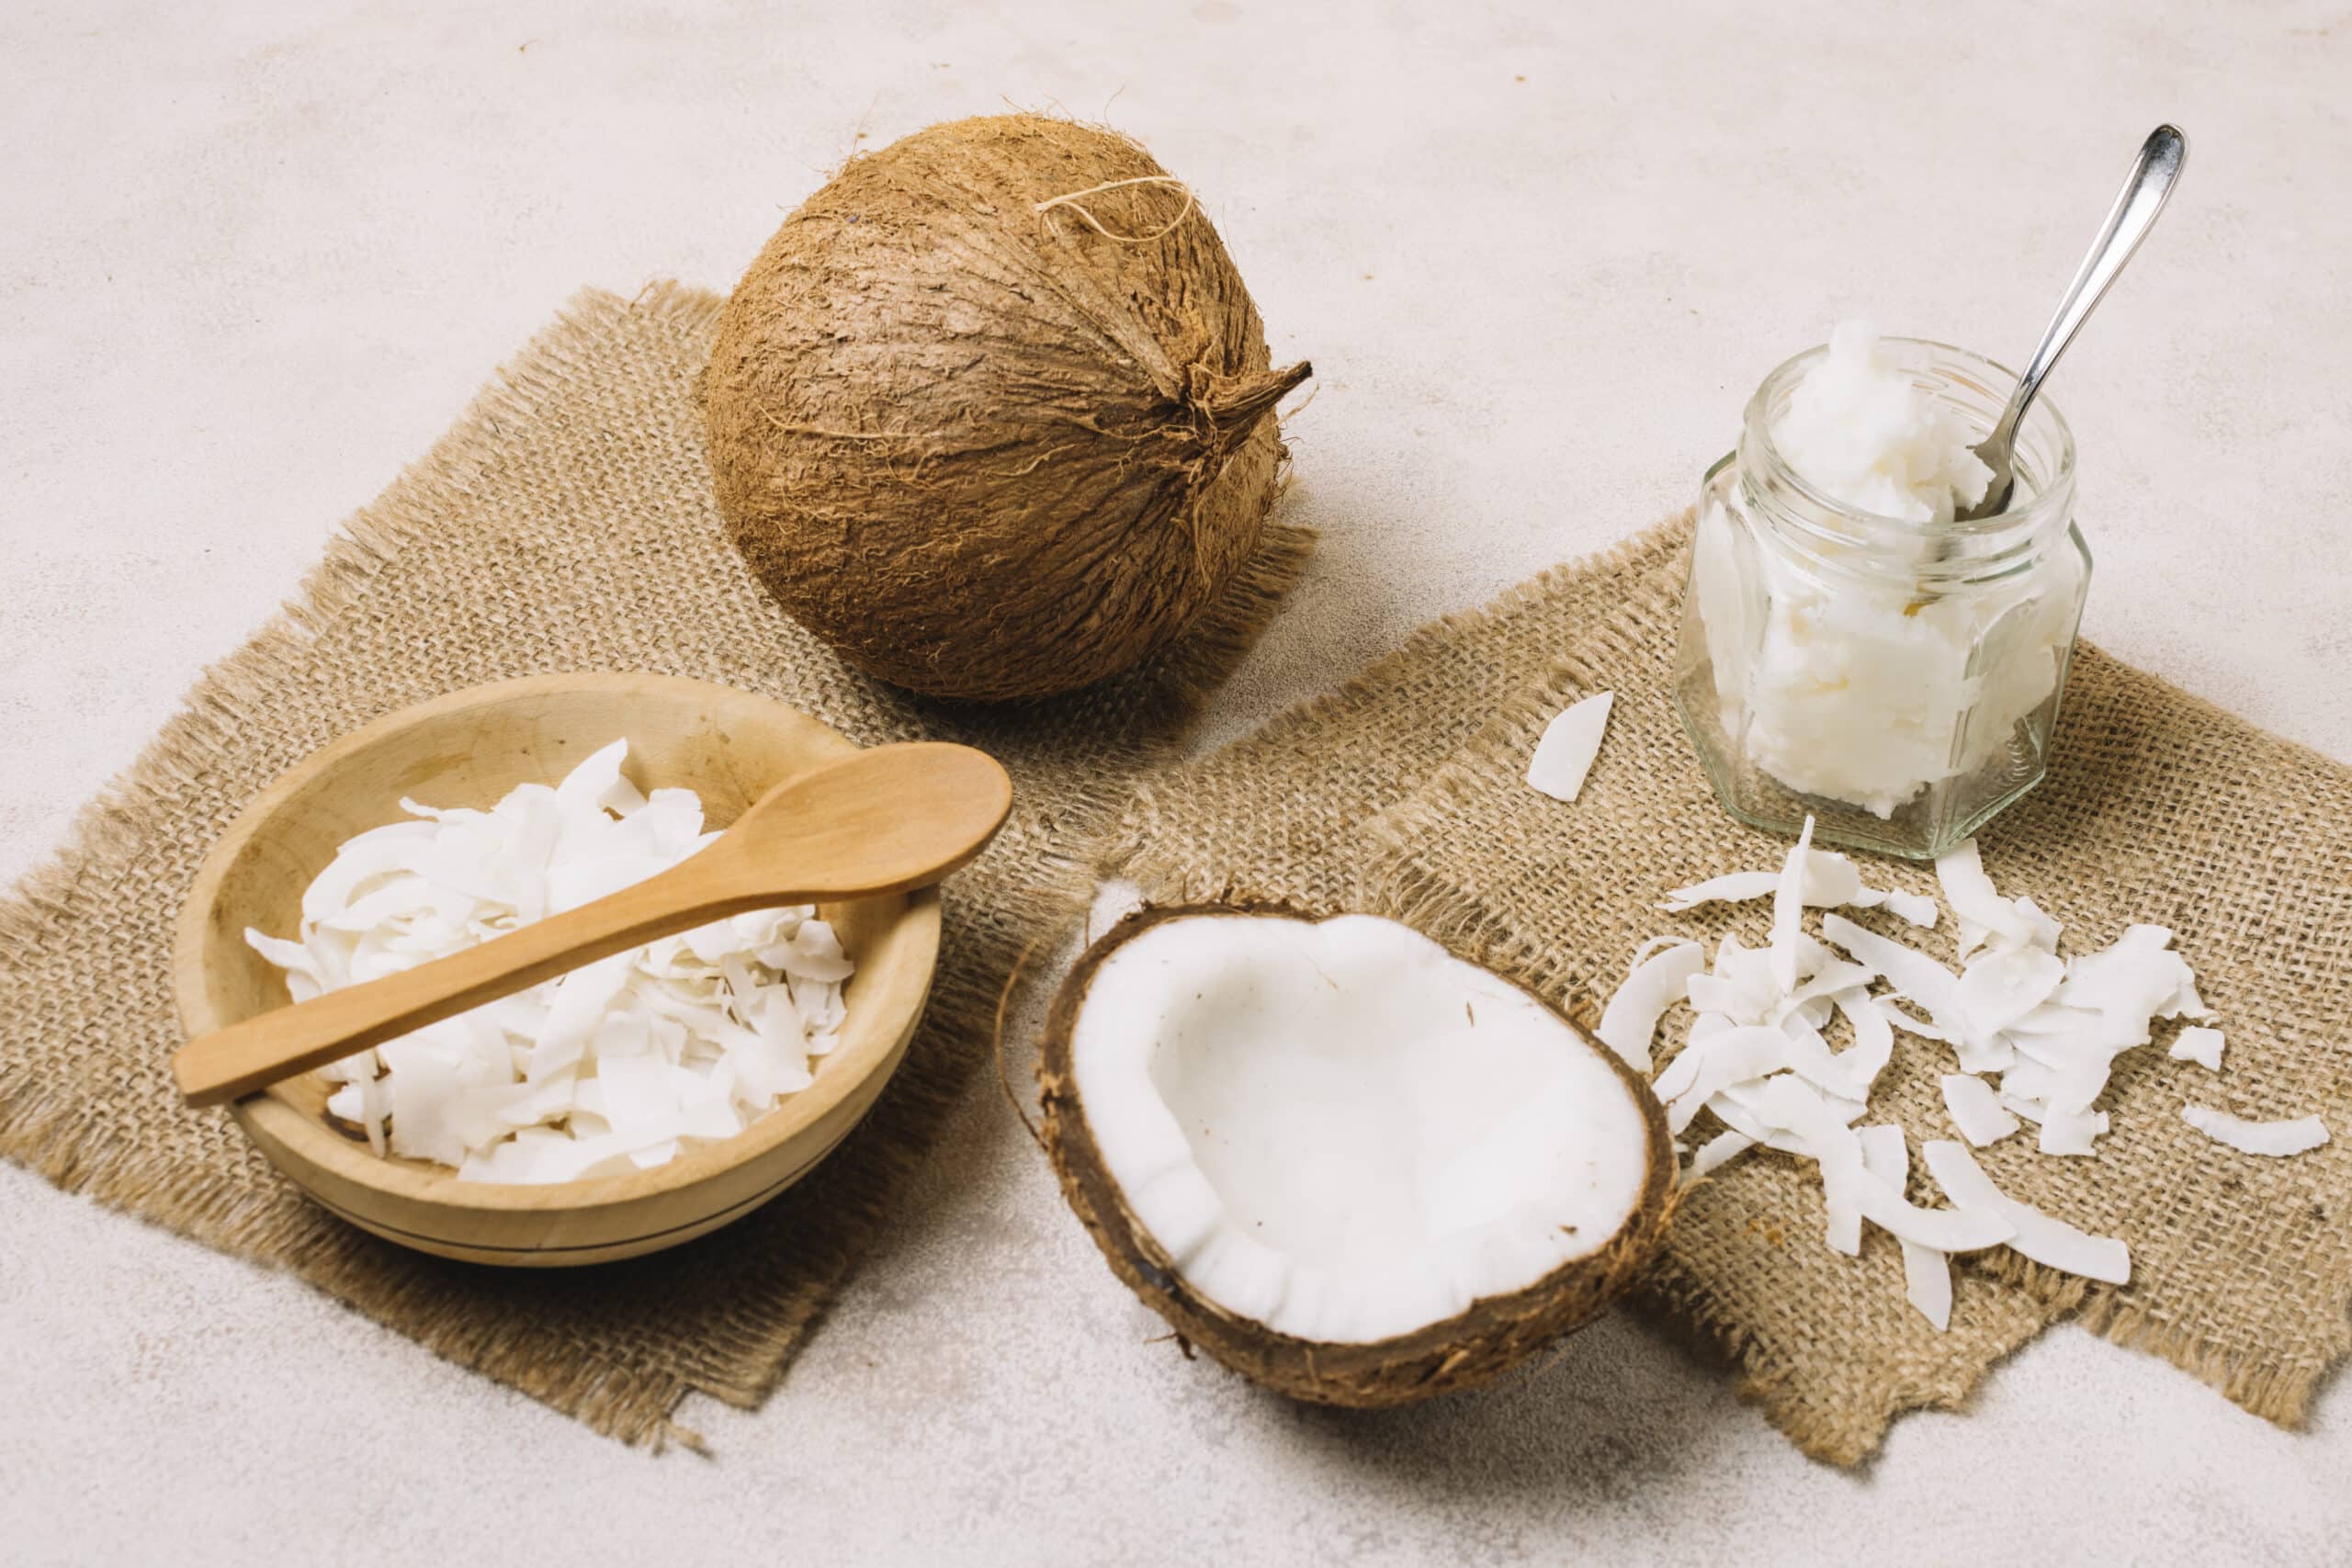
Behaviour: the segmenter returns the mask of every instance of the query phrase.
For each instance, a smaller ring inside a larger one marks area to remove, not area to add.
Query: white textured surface
[[[1410,626],[1685,504],[1761,373],[1848,313],[2020,358],[2147,127],[2175,117],[2197,141],[2182,197],[2052,385],[2083,443],[2083,511],[2098,558],[2088,629],[2109,647],[2297,739],[2352,759],[2352,439],[2350,21],[2337,6],[1954,5],[1867,13],[1831,4],[1589,6],[662,6],[17,4],[0,13],[0,874],[29,867],[217,657],[288,592],[335,522],[422,451],[496,365],[583,281],[627,292],[661,275],[726,287],[787,209],[854,147],[1009,100],[1113,118],[1201,188],[1261,301],[1281,355],[1312,355],[1319,391],[1297,423],[1298,516],[1328,531],[1315,572],[1213,718],[1224,738],[1385,649]],[[1906,1419],[1865,1475],[1811,1467],[1679,1349],[1623,1318],[1582,1335],[1540,1381],[1375,1418],[1291,1408],[1175,1354],[1097,1258],[1001,1105],[977,1091],[876,1256],[765,1413],[689,1408],[718,1458],[627,1451],[278,1280],[0,1170],[0,1553],[14,1562],[511,1559],[521,1561],[1511,1562],[1566,1559],[2340,1561],[2352,1408],[2335,1390],[2307,1436],[2270,1429],[2167,1366],[2062,1330],[1996,1374],[1971,1414]]]

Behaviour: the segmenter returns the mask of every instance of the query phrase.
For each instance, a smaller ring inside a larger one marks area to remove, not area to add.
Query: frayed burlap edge
[[[165,781],[196,778],[222,744],[224,724],[290,675],[316,630],[363,595],[380,569],[435,525],[435,502],[455,496],[496,457],[500,423],[522,423],[570,368],[573,344],[632,311],[666,315],[685,329],[714,327],[724,297],[663,279],[630,298],[584,288],[475,398],[447,433],[379,496],[338,528],[291,598],[240,649],[208,667],[140,756],[85,805],[51,856],[0,897],[0,949],[30,941],[70,916],[72,889],[94,859],[137,848],[136,815],[159,802]],[[808,1289],[744,1304],[737,1325],[752,1345],[755,1371],[745,1377],[655,1378],[573,1345],[559,1359],[526,1339],[498,1340],[451,1313],[393,1325],[441,1358],[493,1379],[627,1444],[707,1450],[702,1436],[673,1418],[686,1394],[700,1393],[739,1408],[755,1408],[773,1393],[829,1307],[869,1235],[933,1142],[985,1051],[998,998],[993,987],[934,994],[930,1013],[956,1046],[908,1061],[859,1134],[873,1141],[889,1176],[836,1204],[825,1237],[839,1259]],[[0,1155],[56,1186],[230,1254],[262,1262],[281,1252],[303,1213],[264,1202],[226,1175],[161,1169],[139,1150],[110,1140],[102,1112],[22,1077],[0,1080]],[[1173,757],[1207,696],[1246,654],[1313,554],[1313,530],[1269,519],[1258,554],[1161,670],[1160,757]],[[311,1257],[308,1281],[349,1306],[377,1267],[370,1238],[336,1228],[344,1249],[332,1260]],[[1013,918],[1044,926],[1066,919],[1073,886],[1091,879],[1076,859],[1009,898]],[[1075,790],[1072,822],[1088,838],[1100,833],[1126,797],[1123,784]]]
[[[1376,698],[1397,673],[1414,668],[1433,649],[1489,618],[1544,599],[1567,581],[1609,574],[1660,548],[1687,522],[1688,513],[1663,521],[1589,555],[1549,568],[1496,595],[1480,607],[1439,617],[1415,629],[1396,649],[1373,661],[1342,684],[1293,705],[1238,744],[1272,745],[1287,738],[1309,739],[1331,715]],[[1242,874],[1202,866],[1167,852],[1168,836],[1157,831],[1149,793],[1144,791],[1130,803],[1111,831],[1095,843],[1091,857],[1090,899],[1093,883],[1123,879],[1136,884],[1151,902],[1230,898],[1281,901],[1287,894],[1250,885]]]

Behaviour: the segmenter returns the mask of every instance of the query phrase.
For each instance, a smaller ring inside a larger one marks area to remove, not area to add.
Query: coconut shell
[[[1138,144],[1112,131],[1035,115],[1010,115],[939,124],[851,163],[786,220],[737,288],[724,312],[706,386],[711,458],[720,507],[746,562],[787,610],[859,669],[930,695],[991,700],[1054,694],[1127,669],[1176,640],[1231,581],[1256,547],[1285,457],[1272,410],[1310,367],[1272,368],[1261,320],[1220,240],[1198,204]]]
[[[1314,918],[1277,905],[1192,905],[1145,909],[1121,922],[1081,956],[1051,1004],[1038,1069],[1043,1105],[1043,1138],[1067,1199],[1118,1277],[1182,1336],[1222,1364],[1284,1395],[1310,1402],[1353,1407],[1385,1407],[1489,1382],[1544,1347],[1596,1318],[1646,1265],[1662,1240],[1676,1202],[1675,1162],[1665,1111],[1642,1077],[1608,1049],[1594,1046],[1633,1092],[1647,1131],[1647,1168],[1634,1212],[1610,1244],[1510,1294],[1479,1299],[1461,1314],[1390,1339],[1353,1344],[1321,1343],[1275,1332],[1261,1323],[1235,1314],[1190,1289],[1166,1251],[1134,1215],[1109,1173],[1076,1090],[1072,1049],[1075,1026],[1094,976],[1118,948],[1159,924],[1198,915],[1250,914],[1296,919]]]

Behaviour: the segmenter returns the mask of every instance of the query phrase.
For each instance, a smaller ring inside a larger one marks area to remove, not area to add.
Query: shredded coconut
[[[2168,929],[2134,924],[2109,947],[2067,959],[2057,952],[2064,928],[2030,898],[2001,896],[1972,841],[1939,859],[1936,875],[1954,915],[1956,970],[1838,911],[1881,908],[1921,931],[1937,927],[1936,902],[1904,891],[1870,889],[1846,856],[1811,848],[1811,820],[1778,869],[1730,873],[1670,891],[1662,907],[1673,912],[1771,898],[1769,934],[1759,948],[1725,934],[1710,960],[1702,945],[1660,937],[1644,944],[1604,1025],[1604,1039],[1646,1061],[1654,1031],[1679,987],[1692,1011],[1682,1043],[1653,1083],[1678,1134],[1706,1111],[1725,1129],[1701,1144],[1685,1179],[1716,1170],[1758,1145],[1813,1159],[1821,1167],[1833,1249],[1852,1252],[1866,1221],[1902,1241],[1908,1299],[1939,1328],[1948,1325],[1952,1299],[1947,1255],[2004,1244],[2044,1265],[2113,1283],[2130,1279],[2124,1242],[2086,1233],[2002,1194],[1968,1153],[2034,1125],[2041,1155],[2092,1156],[2111,1119],[2098,1105],[2119,1054],[2146,1044],[2157,1020],[2202,1020],[2178,1032],[2169,1054],[2219,1072],[2222,1038]],[[1900,1032],[1949,1050],[1959,1071],[1939,1075],[1947,1109],[1965,1142],[1932,1141],[1923,1150],[1952,1208],[1917,1209],[1902,1195],[1909,1164],[1899,1127],[1858,1128]],[[2327,1139],[2318,1119],[2254,1124],[2193,1105],[2183,1113],[2192,1125],[2249,1153],[2293,1154]],[[1834,1016],[1844,1020],[1853,1044],[1835,1052],[1822,1034]],[[1803,929],[1805,908],[1821,908],[1822,942]]]
[[[2290,1120],[2265,1122],[2248,1121],[2224,1111],[2193,1104],[2185,1107],[2181,1114],[2188,1124],[2221,1143],[2248,1155],[2288,1157],[2324,1145],[2331,1139],[2324,1122],[2316,1115]]]
[[[836,1048],[845,1014],[842,990],[854,967],[829,923],[804,906],[737,916],[603,960],[327,1066],[330,1114],[363,1128],[374,1150],[454,1166],[469,1180],[551,1183],[662,1165],[692,1141],[728,1138],[812,1079],[810,1062]],[[559,785],[522,784],[488,810],[438,808],[402,800],[410,818],[352,838],[305,891],[296,941],[247,931],[247,942],[282,970],[296,1002],[455,953],[667,870],[709,844],[700,800],[687,789],[639,790],[621,773],[628,743],[616,740],[582,761]]]

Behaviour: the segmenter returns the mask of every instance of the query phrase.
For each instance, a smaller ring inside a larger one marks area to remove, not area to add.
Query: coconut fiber
[[[2297,1425],[2322,1378],[2352,1342],[2352,772],[2085,647],[2075,662],[2050,782],[1997,820],[1981,840],[1986,869],[2006,896],[2027,894],[2066,925],[2065,953],[2105,947],[2134,920],[2170,925],[2229,1038],[2221,1074],[2165,1057],[2174,1022],[2120,1060],[2103,1101],[2114,1122],[2094,1159],[2041,1156],[2024,1135],[1979,1153],[1987,1172],[2011,1194],[2132,1247],[2132,1280],[2119,1289],[2052,1275],[1997,1247],[1958,1269],[1951,1332],[1939,1335],[1906,1303],[1894,1238],[1871,1228],[1859,1259],[1826,1248],[1821,1189],[1811,1164],[1759,1148],[1688,1193],[1633,1309],[1668,1319],[1729,1360],[1742,1389],[1807,1453],[1843,1464],[1865,1459],[1903,1409],[1961,1404],[1996,1360],[2062,1316],[2169,1359],[2266,1418]],[[1738,825],[1717,807],[1672,709],[1669,687],[1688,519],[1661,525],[1596,558],[1541,574],[1478,613],[1432,624],[1351,682],[1218,752],[1151,777],[1101,851],[1099,874],[1133,880],[1155,904],[1231,897],[1396,915],[1589,1022],[1648,935],[1765,937],[1765,905],[1710,906],[1679,918],[1655,908],[1666,890],[1727,871],[1777,867],[1787,844]],[[1546,720],[1575,700],[1603,689],[1617,694],[1609,732],[1579,800],[1565,805],[1529,789],[1523,773]],[[1912,1143],[1952,1135],[1937,1091],[1948,1048],[1903,1034],[1871,1100],[1871,1120],[1899,1120]],[[2247,1157],[2204,1138],[2179,1120],[2190,1101],[2262,1120],[2320,1113],[2337,1141],[2294,1159]],[[1934,895],[1931,869],[1871,858],[1871,880]],[[1895,933],[1949,962],[1950,915],[1934,933]],[[1662,1060],[1678,1045],[1684,1012],[1670,1014]],[[1918,1171],[1914,1201],[1943,1201]]]
[[[1029,942],[1068,904],[1073,837],[1110,815],[1147,763],[1168,760],[1200,697],[1238,657],[1306,554],[1303,532],[1269,523],[1256,555],[1183,644],[1154,662],[1068,699],[981,709],[923,702],[853,671],[778,609],[731,547],[713,497],[697,386],[717,331],[719,298],[671,288],[630,302],[592,293],[532,344],[426,457],[348,525],[283,617],[209,672],[130,772],[87,809],[64,852],[0,904],[0,1151],[73,1188],[229,1251],[286,1269],[433,1349],[629,1441],[687,1438],[670,1416],[688,1391],[750,1406],[775,1386],[987,1049],[1002,984]],[[249,797],[313,750],[386,712],[468,685],[538,672],[618,670],[697,677],[770,695],[819,716],[862,744],[931,738],[978,745],[1005,763],[1017,788],[1014,815],[989,852],[945,888],[942,957],[926,1021],[869,1119],[803,1184],[711,1237],[641,1260],[566,1271],[505,1270],[447,1262],[381,1243],[312,1205],[251,1148],[223,1111],[183,1109],[166,1067],[181,1039],[169,992],[171,926],[201,856]]]

